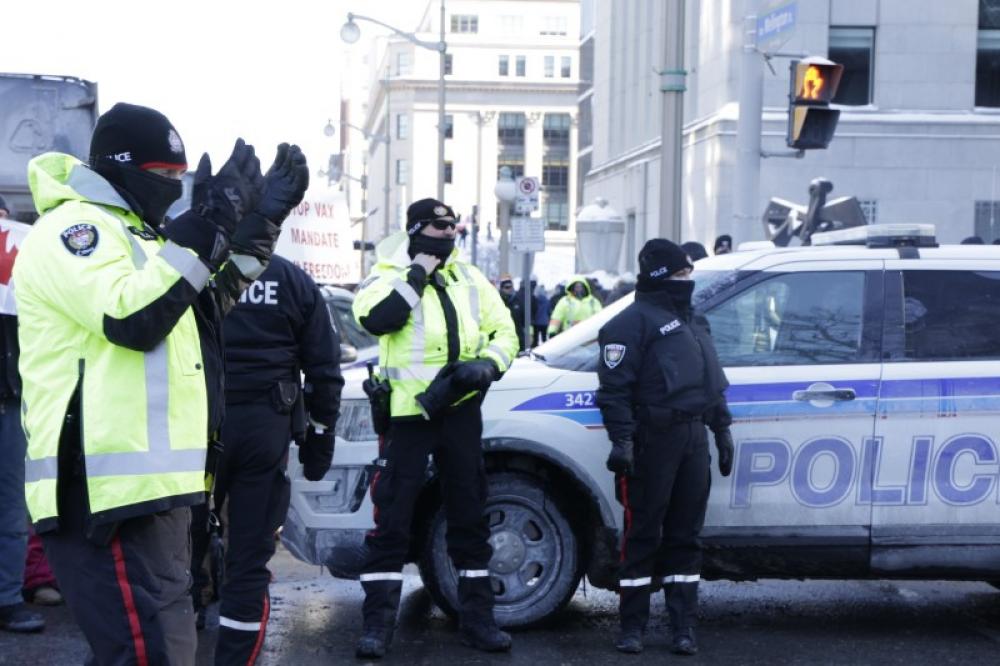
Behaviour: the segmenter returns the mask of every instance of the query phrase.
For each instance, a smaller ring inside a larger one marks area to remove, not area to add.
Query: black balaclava
[[[666,239],[656,238],[647,241],[638,255],[639,267],[636,289],[640,292],[662,292],[668,294],[672,303],[679,309],[689,308],[694,287],[693,280],[670,280],[671,276],[686,268],[693,268],[690,259],[681,247]]]
[[[409,237],[408,253],[411,259],[421,252],[437,257],[444,264],[451,255],[455,245],[455,238],[434,238],[421,234],[422,230],[434,220],[457,221],[453,211],[450,207],[435,199],[427,198],[416,202],[410,205],[407,210],[407,219],[406,230]]]
[[[98,119],[91,141],[89,162],[93,169],[112,184],[139,217],[155,226],[162,224],[167,210],[182,195],[183,187],[180,180],[159,175],[147,170],[153,168],[186,169],[187,164],[184,146],[175,128],[163,114],[150,108],[119,102]]]

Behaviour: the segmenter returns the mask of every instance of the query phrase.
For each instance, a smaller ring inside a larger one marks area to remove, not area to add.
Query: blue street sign
[[[773,9],[757,18],[757,47],[761,48],[772,44],[778,41],[784,41],[796,27],[797,11],[797,2],[792,2]]]

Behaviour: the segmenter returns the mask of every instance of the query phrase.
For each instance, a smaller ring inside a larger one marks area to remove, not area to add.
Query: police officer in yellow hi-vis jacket
[[[45,153],[29,163],[29,182],[40,217],[22,245],[14,271],[18,303],[23,425],[28,438],[25,490],[29,510],[70,609],[88,641],[96,664],[194,664],[196,637],[190,597],[190,506],[205,500],[206,440],[222,421],[221,319],[248,283],[264,270],[280,228],[260,211],[277,209],[275,184],[289,181],[288,169],[273,167],[264,179],[252,147],[238,141],[231,157],[214,177],[206,154],[194,178],[191,210],[166,224],[165,211],[181,194],[180,177],[188,165],[181,137],[164,115],[150,108],[118,103],[98,120],[92,139],[89,166],[66,154]]]
[[[433,199],[423,199],[408,207],[406,230],[384,239],[377,248],[379,261],[360,289],[352,308],[360,324],[380,339],[380,373],[391,385],[391,422],[372,489],[376,527],[366,538],[366,559],[360,576],[366,597],[363,608],[364,633],[357,648],[358,658],[376,658],[385,655],[395,625],[414,504],[425,481],[428,457],[431,453],[442,479],[448,527],[447,540],[449,554],[459,575],[458,608],[463,641],[487,652],[510,649],[510,636],[498,629],[492,613],[494,601],[489,569],[492,550],[488,541],[490,530],[485,513],[486,482],[481,443],[482,428],[481,401],[489,386],[509,367],[518,350],[518,340],[509,312],[491,283],[473,266],[461,260],[455,247],[456,219],[451,208]]]

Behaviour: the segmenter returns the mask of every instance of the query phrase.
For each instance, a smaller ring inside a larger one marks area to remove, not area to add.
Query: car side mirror
[[[356,361],[358,357],[358,350],[352,345],[344,343],[340,343],[340,361],[342,364]]]

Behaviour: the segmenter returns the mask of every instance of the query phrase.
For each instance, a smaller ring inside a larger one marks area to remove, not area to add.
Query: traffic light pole
[[[759,194],[763,92],[763,58],[757,48],[757,18],[758,0],[746,0],[747,13],[743,21],[743,40],[740,79],[739,113],[737,131],[737,155],[735,193],[733,206],[734,214],[734,229],[746,234],[756,220]]]

